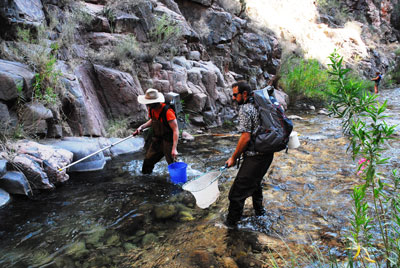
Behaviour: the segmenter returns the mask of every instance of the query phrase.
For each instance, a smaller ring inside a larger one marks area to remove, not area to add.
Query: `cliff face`
[[[283,43],[302,48],[305,56],[325,61],[334,48],[338,48],[348,62],[360,71],[360,75],[369,76],[376,70],[388,71],[393,64],[395,58],[393,51],[399,37],[399,17],[395,11],[400,9],[398,1],[326,1],[317,5],[311,0],[257,1],[200,0],[118,1],[95,0],[87,1],[25,0],[4,1],[0,2],[1,43],[0,48],[0,111],[4,127],[1,131],[8,131],[20,125],[28,132],[42,136],[55,137],[70,135],[103,136],[110,121],[128,118],[131,125],[136,125],[146,119],[146,108],[137,102],[137,97],[149,88],[155,88],[164,93],[173,92],[178,93],[182,99],[193,123],[200,125],[217,125],[232,118],[230,84],[239,79],[246,79],[255,88],[263,88],[278,73]]]

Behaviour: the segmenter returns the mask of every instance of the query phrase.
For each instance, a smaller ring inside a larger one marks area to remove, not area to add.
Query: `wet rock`
[[[40,166],[41,171],[44,171],[48,178],[51,184],[55,184],[59,183],[64,182],[69,179],[69,175],[67,174],[65,170],[59,172],[59,168],[71,163],[73,155],[70,151],[41,144],[32,141],[28,141],[19,141],[12,146],[17,153],[29,155],[29,158]],[[23,173],[27,176],[28,180],[31,181],[31,177],[23,171]]]
[[[7,164],[7,160],[3,159],[0,159],[0,176],[1,176],[7,171],[6,168]]]
[[[98,228],[91,231],[91,234],[88,235],[85,240],[87,245],[92,245],[96,248],[98,248],[100,243],[101,244],[102,244],[100,241],[103,237],[106,231],[106,229],[104,228]]]
[[[194,196],[190,192],[186,191],[184,191],[181,195],[181,202],[185,205],[189,207],[193,208],[196,203],[196,200]]]
[[[110,149],[112,156],[116,156],[126,154],[130,154],[138,152],[143,149],[144,145],[144,139],[141,137],[136,137],[127,140],[116,145],[111,147]],[[112,138],[111,137],[110,142],[113,143],[117,142],[122,139]]]
[[[49,180],[48,176],[43,170],[38,162],[36,161],[37,159],[29,155],[25,154],[20,154],[13,158],[13,163],[7,166],[11,169],[18,167],[18,170],[21,170],[28,179],[31,185],[32,185],[32,189],[54,189],[55,187]]]
[[[47,263],[51,261],[51,257],[48,251],[47,251],[43,249],[38,249],[40,250],[35,250],[33,253],[31,261],[35,266],[40,266]]]
[[[171,218],[176,215],[177,211],[177,208],[173,205],[168,204],[164,204],[162,205],[156,206],[154,209],[155,218],[159,220],[163,219],[167,219]]]
[[[182,139],[192,141],[194,140],[194,137],[192,135],[185,131],[183,131],[181,137],[182,135]]]
[[[86,247],[86,244],[82,241],[78,241],[70,245],[66,251],[66,254],[70,256],[75,259],[77,259],[88,254],[89,252]]]
[[[117,233],[113,234],[106,240],[106,245],[109,246],[119,246],[121,244],[120,237]]]
[[[287,117],[291,120],[303,120],[305,119],[301,117],[296,115],[290,115]]]
[[[124,219],[116,228],[116,230],[123,232],[124,234],[131,235],[137,233],[137,230],[142,227],[145,220],[145,215],[141,214],[135,214],[131,216]]]
[[[142,245],[145,246],[146,246],[158,241],[158,237],[154,234],[153,233],[149,233],[149,234],[144,235],[142,239]]]
[[[179,221],[184,222],[192,221],[195,220],[195,219],[192,214],[188,211],[180,211],[179,214]]]
[[[191,251],[190,258],[192,262],[193,263],[199,267],[204,268],[208,268],[213,266],[216,267],[216,261],[212,253],[209,252],[205,250],[196,250],[192,252]]]
[[[0,208],[4,206],[10,201],[10,197],[9,193],[4,190],[0,188]]]
[[[125,243],[124,242],[123,247],[125,250],[125,251],[129,251],[136,248],[137,247],[133,244],[131,243]]]
[[[0,182],[0,188],[2,188],[5,190],[9,193],[14,194],[20,194],[28,196],[32,195],[32,190],[27,179],[23,173],[15,171],[9,171],[1,177]]]
[[[264,267],[263,262],[259,260],[254,257],[246,256],[242,257],[240,257],[237,261],[237,263],[239,267],[260,268]]]
[[[70,137],[52,144],[53,146],[67,150],[73,153],[73,160],[74,162],[87,156],[101,149],[98,143],[94,140],[87,138],[76,138]],[[99,153],[74,165],[69,168],[69,171],[82,172],[101,170],[104,168],[106,161],[103,152],[99,152]]]
[[[236,263],[233,258],[229,257],[224,257],[222,260],[223,265],[225,265],[222,267],[227,268],[239,268],[239,267]]]

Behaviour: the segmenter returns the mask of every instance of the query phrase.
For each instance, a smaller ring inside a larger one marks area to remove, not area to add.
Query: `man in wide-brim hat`
[[[170,165],[178,155],[177,146],[179,135],[179,130],[175,112],[169,105],[165,104],[165,99],[163,94],[154,89],[151,88],[146,91],[145,95],[138,95],[138,102],[147,106],[150,118],[148,121],[137,128],[133,135],[140,134],[142,130],[151,126],[153,130],[153,134],[150,145],[147,150],[142,168],[142,174],[149,174],[153,171],[155,164],[161,160],[163,156]]]

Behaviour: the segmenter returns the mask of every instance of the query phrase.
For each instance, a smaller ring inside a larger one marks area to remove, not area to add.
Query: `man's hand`
[[[178,155],[178,151],[176,149],[172,149],[171,154],[172,158],[175,160],[176,159]]]
[[[226,167],[228,168],[235,165],[236,163],[236,159],[235,159],[231,157],[231,158],[228,159],[225,163]]]
[[[138,128],[137,128],[135,132],[134,131],[132,135],[135,136],[140,134],[142,130],[142,128],[140,127]]]

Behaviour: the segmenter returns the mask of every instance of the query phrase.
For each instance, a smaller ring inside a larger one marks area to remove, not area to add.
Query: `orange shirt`
[[[149,115],[150,118],[154,118],[158,119],[160,116],[161,111],[162,113],[163,108],[166,104],[165,103],[161,103],[161,107],[160,105],[159,108],[149,110]],[[166,117],[167,121],[170,121],[176,119],[176,116],[172,108],[169,108],[166,113]],[[160,121],[163,122],[163,120],[164,119],[160,118]],[[151,115],[150,113],[151,111],[152,113]]]

